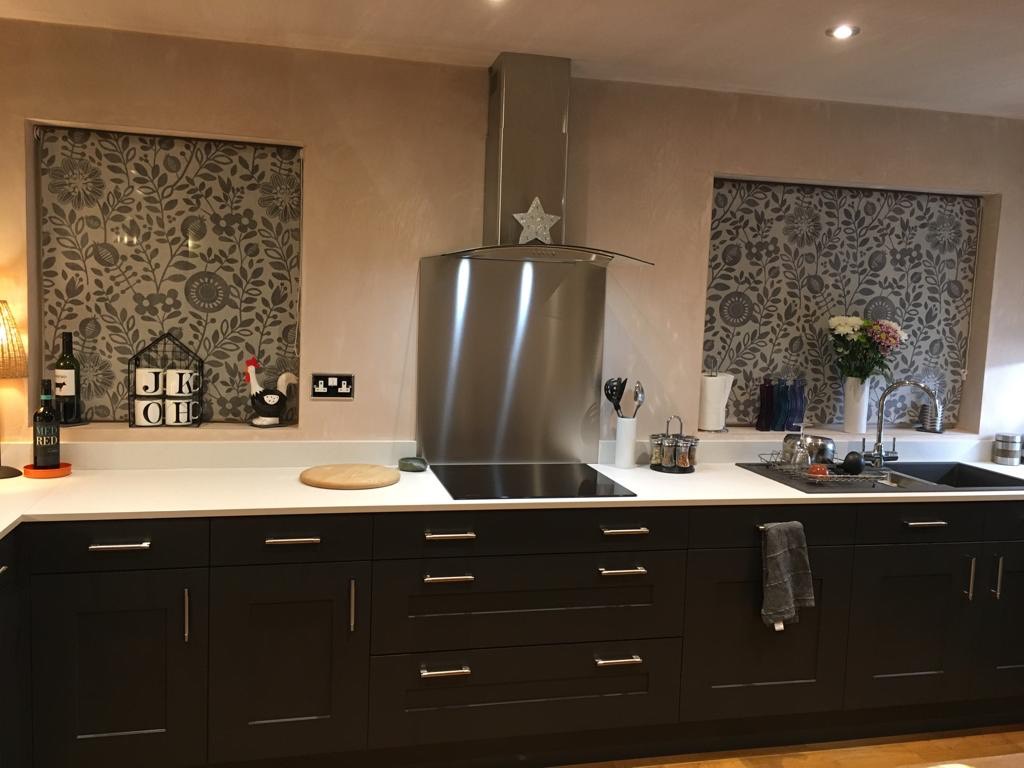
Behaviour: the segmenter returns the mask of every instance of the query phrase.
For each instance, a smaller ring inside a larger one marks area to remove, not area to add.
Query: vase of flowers
[[[891,376],[889,360],[906,340],[907,335],[898,324],[888,320],[869,320],[856,316],[833,316],[828,320],[838,369],[844,380],[844,421],[843,430],[848,433],[863,434],[867,429],[868,399],[870,388],[869,379],[876,374]]]

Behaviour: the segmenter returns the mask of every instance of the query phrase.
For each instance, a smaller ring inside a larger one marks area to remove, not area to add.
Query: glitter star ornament
[[[538,240],[546,244],[552,244],[550,230],[561,217],[556,215],[545,213],[538,196],[532,202],[527,212],[513,214],[514,218],[523,228],[519,238],[519,244],[526,244],[534,240]]]

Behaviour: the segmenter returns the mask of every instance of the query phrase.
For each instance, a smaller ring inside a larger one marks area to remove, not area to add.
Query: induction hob
[[[432,465],[431,469],[454,500],[613,497],[632,497],[636,494],[585,464],[496,464]]]

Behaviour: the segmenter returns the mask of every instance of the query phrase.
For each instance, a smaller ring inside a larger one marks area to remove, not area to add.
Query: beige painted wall
[[[486,100],[485,71],[348,56],[0,21],[0,296],[10,299],[19,321],[27,331],[26,159],[25,122],[31,120],[298,143],[306,147],[302,359],[304,370],[355,370],[359,396],[353,404],[311,403],[303,380],[302,422],[297,430],[186,430],[173,438],[332,439],[408,439],[414,432],[416,263],[421,256],[476,244],[480,240]],[[994,387],[1024,365],[1018,328],[1024,327],[1024,173],[1024,122],[593,81],[574,82],[567,224],[570,240],[632,253],[658,262],[652,269],[616,263],[612,268],[607,316],[606,373],[644,379],[650,400],[640,432],[652,431],[667,414],[679,412],[695,427],[712,178],[718,174],[930,190],[1003,194],[995,261],[988,373],[981,427],[1024,429],[1024,414],[1011,387]],[[0,382],[4,439],[27,439],[25,382]],[[98,435],[124,440],[127,429]]]
[[[981,431],[1024,430],[1024,412],[1018,391],[1024,379],[1024,149],[1024,122],[930,112],[595,81],[576,81],[572,92],[568,237],[655,261],[655,269],[613,267],[607,303],[605,373],[643,379],[650,406],[640,433],[662,426],[667,415],[681,412],[689,429],[696,423],[713,179],[714,175],[1002,195],[997,244],[987,227],[982,246],[994,245],[979,268],[976,295],[979,307],[987,307],[994,274],[990,328],[980,317],[965,394],[965,427],[980,416]],[[988,335],[987,370],[971,364],[983,360]]]

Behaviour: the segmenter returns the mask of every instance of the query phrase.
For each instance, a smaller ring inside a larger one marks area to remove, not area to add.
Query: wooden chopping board
[[[315,466],[304,470],[300,475],[300,481],[306,485],[327,489],[350,490],[369,489],[389,486],[398,482],[400,478],[399,470],[381,465],[365,464],[333,464]]]

